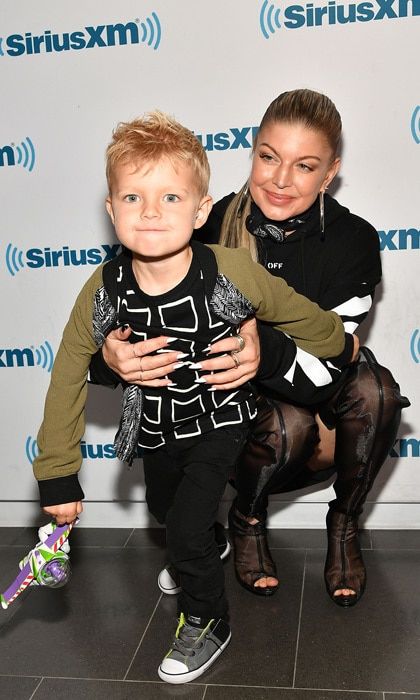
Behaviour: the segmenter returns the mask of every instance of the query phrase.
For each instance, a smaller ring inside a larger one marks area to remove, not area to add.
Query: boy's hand
[[[73,522],[76,518],[83,510],[83,506],[81,501],[77,502],[67,503],[63,504],[45,507],[43,509],[44,512],[55,519],[57,525],[62,525]]]

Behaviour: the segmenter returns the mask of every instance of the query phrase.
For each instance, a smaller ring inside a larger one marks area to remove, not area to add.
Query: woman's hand
[[[102,348],[103,356],[107,365],[125,381],[140,386],[161,387],[171,384],[171,380],[164,377],[174,371],[179,361],[183,359],[176,350],[171,352],[168,347],[171,338],[164,336],[132,344],[127,341],[131,333],[130,327],[124,330],[119,328],[108,335]],[[240,344],[238,339],[234,336],[223,339],[213,344],[209,353],[226,353],[219,357],[199,362],[204,373],[201,377],[216,389],[232,390],[254,377],[259,366],[260,356],[258,331],[255,319],[248,319],[242,323],[240,332],[245,344],[243,350],[239,350]],[[156,350],[162,350],[159,354],[149,355]]]
[[[128,342],[131,332],[130,328],[119,328],[108,335],[102,348],[103,357],[108,366],[126,382],[142,386],[159,387],[170,385],[171,380],[163,378],[174,370],[179,359],[177,351],[165,351],[155,355],[150,355],[153,351],[167,349],[171,338],[162,336],[132,344]]]
[[[238,339],[234,336],[226,338],[217,342],[212,345],[210,353],[218,353],[222,352],[227,353],[219,357],[199,362],[203,372],[214,372],[214,374],[203,374],[201,378],[218,390],[230,390],[238,387],[255,376],[260,362],[260,346],[256,319],[252,318],[241,323],[240,334],[245,344],[242,351]]]
[[[63,525],[67,523],[69,524],[73,522],[76,518],[83,510],[83,506],[81,501],[75,502],[45,507],[43,509],[44,512],[56,520],[57,525]]]

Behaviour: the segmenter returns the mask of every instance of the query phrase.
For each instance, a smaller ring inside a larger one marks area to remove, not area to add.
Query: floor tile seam
[[[215,683],[207,682],[207,687],[225,687],[234,688],[255,689],[259,690],[264,689],[301,691],[320,692],[328,692],[348,694],[352,693],[356,693],[374,696],[383,695],[385,694],[407,696],[419,694],[417,693],[408,693],[404,691],[394,691],[372,690],[355,689],[331,688],[310,687],[283,685],[266,685],[244,684],[222,683]],[[193,685],[201,685],[200,683],[196,683]]]
[[[297,686],[293,687],[289,685],[258,685],[252,684],[218,683],[207,682],[207,683],[194,682],[188,684],[189,687],[202,686],[204,685],[208,688],[213,688],[222,687],[239,689],[274,690],[308,691],[313,692],[330,692],[347,694],[354,693],[376,696],[384,694],[382,690],[369,690],[334,688],[303,687]],[[395,694],[405,696],[415,695],[417,693],[406,693],[403,691],[385,691],[395,695]],[[163,685],[167,685],[166,683],[158,680],[154,681],[133,681],[135,682],[150,683],[155,682]]]
[[[293,550],[300,551],[317,550],[326,551],[327,547],[327,542],[325,545],[313,546],[304,545],[300,546],[281,547],[274,545],[270,544],[270,551],[295,551]],[[366,551],[372,551],[372,548],[366,547],[361,546],[361,550]],[[413,548],[413,550],[408,551],[416,551],[416,548]]]
[[[123,548],[123,545],[97,544],[99,545],[89,544],[82,544],[84,545],[76,544],[71,544],[71,550],[75,549],[88,548],[100,548],[119,549]],[[11,543],[7,545],[0,545],[0,549],[7,548],[20,549],[18,548],[26,549],[28,548],[28,544]]]
[[[145,628],[138,644],[131,660],[129,664],[123,677],[123,681],[127,680],[127,676],[131,669],[137,654],[140,648],[145,637],[156,612],[161,601],[164,593],[161,593],[158,599],[154,608],[147,624]]]
[[[123,547],[124,549],[127,545],[130,539],[133,535],[135,530],[135,528],[132,528],[127,537],[123,545]]]
[[[28,675],[24,674],[10,674],[0,673],[0,679],[3,678],[24,678],[36,680],[41,680],[44,678],[43,674]]]
[[[96,549],[119,550],[123,549],[126,550],[130,549],[152,550],[156,550],[158,551],[163,550],[163,547],[151,545],[127,545],[129,546],[121,545],[77,545],[73,544],[71,547],[71,551],[79,550],[84,549]],[[0,545],[0,551],[7,549],[11,549],[15,550],[22,549],[28,552],[28,545],[11,544],[9,545]]]
[[[308,691],[313,692],[339,692],[345,694],[354,693],[365,694],[365,696],[383,694],[383,700],[386,700],[386,695],[401,695],[401,697],[408,697],[418,695],[418,692],[373,690],[333,688],[307,687],[284,685],[269,685],[222,683],[198,683],[188,683],[189,688],[197,686],[206,688],[219,687],[253,689]],[[158,679],[132,679],[88,677],[74,676],[57,676],[43,675],[5,674],[0,673],[0,678],[13,678],[17,679],[22,678],[39,680],[39,683],[34,692],[39,689],[42,682],[46,680],[60,680],[113,683],[138,684],[159,684],[167,687],[167,683]]]
[[[296,678],[298,657],[299,650],[300,634],[301,622],[302,618],[303,600],[304,593],[306,572],[307,550],[305,550],[305,553],[303,565],[302,579],[300,600],[297,630],[296,639],[296,644],[294,661],[293,672],[293,678],[292,685],[294,689],[295,683]]]
[[[377,546],[367,547],[361,546],[361,551],[377,551],[400,552],[420,552],[420,547],[409,547],[395,546],[391,547],[383,546]],[[281,547],[270,544],[270,551],[294,551],[292,550],[301,551],[307,550],[312,551],[323,551],[327,549],[327,545],[323,546],[309,546],[287,547]]]
[[[36,695],[39,689],[42,685],[44,678],[42,677],[34,690],[29,698],[29,700],[34,700],[32,699],[36,698]]]
[[[110,678],[75,676],[62,676],[58,675],[56,676],[46,675],[38,676],[19,674],[0,674],[0,678],[27,679],[39,680],[41,682],[47,680],[57,680],[74,681],[93,682],[115,683],[138,684],[143,684],[158,683],[167,686],[166,682],[162,681],[158,678],[154,680]],[[191,682],[188,686],[192,686]],[[206,684],[198,684],[201,686]]]

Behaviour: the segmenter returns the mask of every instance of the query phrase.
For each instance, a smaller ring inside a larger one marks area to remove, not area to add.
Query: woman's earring
[[[320,217],[320,229],[322,237],[323,239],[324,235],[325,224],[324,207],[324,190],[321,190],[319,194]]]

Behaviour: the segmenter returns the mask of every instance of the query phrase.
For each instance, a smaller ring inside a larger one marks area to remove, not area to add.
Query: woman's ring
[[[240,361],[238,357],[238,353],[239,351],[235,352],[231,352],[230,354],[233,360],[235,365],[235,369],[237,369],[240,365]]]
[[[243,337],[239,334],[238,334],[234,337],[238,340],[239,344],[239,349],[236,351],[237,353],[243,351],[245,347],[245,341]]]

